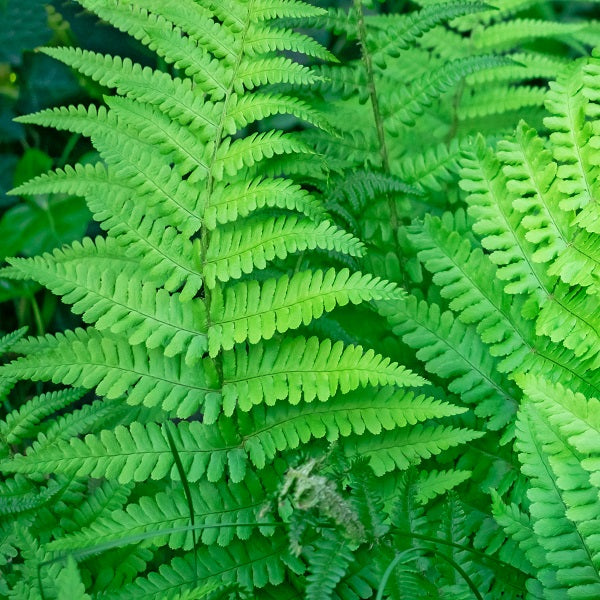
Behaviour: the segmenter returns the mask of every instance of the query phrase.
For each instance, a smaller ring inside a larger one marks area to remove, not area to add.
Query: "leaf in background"
[[[0,209],[13,205],[17,202],[17,198],[8,196],[6,194],[13,186],[13,177],[14,171],[19,159],[17,155],[11,154],[2,154],[0,156]],[[1,114],[0,112],[0,140],[2,131]]]
[[[20,124],[13,121],[13,119],[17,116],[14,110],[14,100],[4,95],[0,95],[0,143],[6,143],[24,140],[24,127]],[[4,172],[2,169],[2,175]]]
[[[29,256],[48,251],[59,245],[71,242],[83,236],[91,217],[83,199],[73,197],[40,195],[20,203],[7,210],[0,221],[0,260],[18,254]],[[13,183],[15,186],[49,170],[53,163],[52,158],[39,149],[32,148],[27,150],[15,167]]]
[[[14,170],[13,183],[14,187],[18,186],[32,178],[42,174],[51,169],[53,165],[53,160],[47,153],[35,148],[29,148],[24,154],[18,162]]]
[[[72,197],[61,197],[55,196],[47,199],[43,197],[33,202],[20,204],[8,210],[0,222],[0,259],[22,253],[27,256],[31,256],[48,251],[63,244],[71,242],[83,236],[86,230],[88,222],[91,217],[83,199]]]
[[[73,100],[79,97],[81,93],[80,87],[75,77],[69,68],[48,56],[40,53],[26,53],[23,58],[23,66],[21,72],[21,83],[19,100],[17,104],[18,111],[23,114],[31,113],[69,101]]]
[[[6,62],[15,65],[21,64],[23,52],[47,43],[51,37],[51,31],[48,25],[44,0],[2,0],[0,4],[0,22],[7,25],[0,27],[0,62]]]

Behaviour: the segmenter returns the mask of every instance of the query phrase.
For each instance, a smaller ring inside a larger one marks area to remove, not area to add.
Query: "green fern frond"
[[[339,582],[344,576],[354,557],[346,539],[326,531],[317,542],[312,550],[308,553],[308,570],[306,592],[306,600],[331,600],[334,596],[334,590]]]
[[[263,342],[249,348],[237,347],[224,355],[223,407],[226,415],[231,415],[237,405],[244,411],[264,402],[270,406],[285,398],[292,405],[317,399],[324,402],[337,392],[346,393],[363,386],[378,385],[418,386],[423,384],[424,380],[403,367],[369,350],[365,352],[361,346],[344,346],[343,342],[320,341],[314,337],[308,338],[287,338],[281,343]]]
[[[120,600],[149,599],[162,600],[166,598],[174,598],[176,594],[189,590],[200,589],[206,583],[232,584],[236,583],[245,590],[260,589],[268,584],[277,585],[283,583],[286,571],[301,573],[305,570],[302,562],[288,553],[285,542],[258,537],[254,537],[245,542],[234,542],[225,548],[214,545],[202,547],[196,554],[190,553],[177,557],[169,564],[163,564],[158,570],[147,577],[141,578],[117,591],[106,595],[107,600]],[[196,560],[198,565],[198,572],[196,568]]]
[[[457,112],[459,119],[463,120],[476,119],[514,111],[521,111],[529,107],[543,107],[547,94],[547,89],[531,86],[508,87],[502,86],[489,86],[474,92],[463,98]]]
[[[241,217],[245,217],[257,210],[264,208],[279,208],[291,210],[302,213],[314,221],[321,221],[325,216],[325,210],[320,201],[298,186],[284,179],[257,179],[247,182],[237,182],[226,185],[216,185],[211,200],[205,211],[204,217],[206,226],[213,231],[219,226],[235,221]]]
[[[442,495],[458,486],[462,483],[469,479],[471,475],[470,471],[452,469],[452,470],[443,471],[433,470],[420,473],[413,485],[415,493],[415,500],[420,503],[424,504],[437,497]]]
[[[365,457],[376,475],[380,476],[398,469],[404,470],[449,448],[469,442],[482,436],[483,432],[442,426],[418,425],[409,429],[402,429],[381,435],[376,438],[368,438],[345,442],[344,449],[349,456]]]
[[[487,346],[482,343],[474,329],[465,327],[450,311],[442,312],[436,304],[429,305],[424,301],[418,302],[416,298],[410,296],[405,300],[390,302],[383,310],[396,334],[400,336],[410,347],[417,349],[416,357],[425,362],[425,367],[429,372],[452,380],[448,387],[451,392],[460,394],[464,401],[470,404],[475,404],[475,415],[488,418],[487,426],[492,429],[499,429],[512,419],[517,409],[517,391],[506,378],[498,373],[496,362],[490,355]]]
[[[427,146],[422,152],[405,156],[394,163],[394,169],[403,180],[421,188],[426,188],[436,191],[441,191],[443,182],[449,180],[458,169],[458,163],[463,151],[462,145],[455,139],[448,145],[441,143],[435,146]]]
[[[133,345],[143,343],[150,349],[162,347],[166,356],[172,357],[185,352],[186,363],[190,364],[200,358],[207,349],[206,309],[200,299],[183,302],[178,293],[170,294],[150,283],[143,283],[135,273],[128,270],[117,272],[107,269],[100,269],[95,265],[94,256],[89,262],[76,253],[71,255],[67,252],[56,261],[49,255],[32,259],[14,259],[11,264],[20,274],[36,280],[62,298],[63,302],[72,305],[72,311],[76,314],[81,314],[85,323],[94,324],[98,331],[108,330],[116,334],[129,334],[128,341]]]
[[[460,186],[468,193],[467,200],[470,212],[476,222],[473,228],[482,238],[482,246],[491,251],[490,259],[499,266],[497,277],[508,282],[503,289],[510,294],[527,293],[538,308],[544,304],[548,290],[552,289],[554,282],[547,276],[545,269],[529,258],[533,254],[531,242],[527,241],[521,214],[512,204],[503,192],[508,185],[498,160],[486,147],[483,139],[479,138],[471,156],[464,161]]]
[[[25,334],[27,330],[26,328],[22,328],[7,334],[0,338],[0,355],[7,353]]]
[[[405,183],[393,175],[388,175],[381,173],[374,173],[366,171],[360,171],[346,175],[343,179],[332,182],[328,202],[340,203],[344,205],[350,205],[355,212],[361,211],[369,202],[374,200],[379,196],[390,194],[413,195],[421,195],[420,190]]]
[[[75,533],[50,543],[47,547],[53,551],[62,551],[87,548],[147,532],[157,534],[139,543],[158,548],[165,545],[172,549],[192,550],[194,543],[192,530],[161,535],[161,530],[177,530],[186,526],[190,519],[188,503],[184,491],[168,489],[153,496],[145,496],[123,509],[106,513]],[[200,531],[199,540],[202,544],[228,546],[234,538],[247,540],[257,528],[251,524],[257,520],[257,513],[265,502],[268,494],[273,492],[278,480],[277,471],[263,470],[260,479],[250,472],[243,482],[234,484],[223,482],[214,484],[203,481],[192,488],[192,501],[196,523],[214,526]],[[274,531],[265,526],[260,528],[264,535],[270,536]]]
[[[570,223],[573,215],[557,209],[564,198],[556,188],[557,165],[551,160],[549,151],[545,149],[543,140],[539,138],[534,130],[521,123],[516,132],[514,140],[502,141],[499,145],[498,157],[504,164],[503,171],[508,180],[507,185],[514,207],[524,214],[523,225],[528,231],[525,237],[538,247],[531,255],[535,262],[549,262],[563,252],[572,236],[573,229]]]
[[[14,445],[33,434],[39,422],[53,413],[79,400],[83,395],[83,390],[73,389],[66,389],[37,396],[26,402],[21,408],[11,411],[0,424],[0,435],[2,445]]]
[[[43,52],[77,70],[106,87],[115,88],[122,95],[154,106],[198,134],[203,135],[217,127],[219,116],[218,107],[193,90],[190,80],[171,77],[166,73],[150,69],[133,62],[128,58],[100,54],[77,48],[60,47],[62,48],[44,48]]]
[[[504,51],[510,48],[518,47],[531,41],[542,38],[555,38],[560,40],[574,35],[583,29],[583,23],[563,23],[531,19],[514,19],[509,21],[482,28],[476,29],[473,34],[473,44],[476,49],[481,52]]]
[[[591,159],[596,152],[589,144],[591,125],[585,120],[585,98],[582,92],[583,81],[580,66],[575,64],[550,86],[547,102],[547,107],[552,116],[547,117],[543,122],[552,131],[550,136],[554,158],[561,166],[557,173],[559,181],[559,188],[566,196],[560,206],[565,210],[570,210],[583,208],[590,203],[595,196],[597,167]]]
[[[116,425],[133,420],[140,420],[144,415],[139,414],[140,411],[123,404],[121,400],[108,400],[104,399],[85,405],[80,409],[56,418],[45,432],[39,434],[31,447],[38,452],[42,452],[58,440],[67,440],[73,437],[99,431],[112,424]],[[153,420],[151,415],[148,420]]]
[[[329,271],[300,271],[291,276],[285,275],[278,279],[269,279],[260,284],[255,281],[245,282],[226,288],[224,296],[214,295],[210,314],[211,325],[208,334],[211,355],[216,356],[220,349],[231,350],[234,346],[247,340],[253,345],[262,339],[269,340],[276,334],[308,324],[336,307],[350,303],[355,304],[371,300],[382,300],[396,297],[400,294],[395,285],[359,272],[350,273],[347,269]]]
[[[586,398],[582,393],[575,393],[559,384],[550,385],[548,381],[539,377],[527,376],[519,378],[519,383],[523,388],[528,399],[535,403],[536,409],[552,427],[557,428],[564,440],[583,457],[580,465],[589,472],[591,483],[600,488],[600,436],[600,404],[597,398]]]
[[[15,478],[15,480],[9,480],[0,491],[0,517],[5,518],[9,517],[16,520],[25,513],[29,513],[36,511],[38,515],[46,505],[50,505],[62,491],[63,486],[59,484],[55,481],[51,481],[47,486],[40,488],[34,488],[30,486],[23,486],[24,481],[20,478]],[[20,482],[21,486],[17,486]]]
[[[488,5],[482,2],[470,1],[452,1],[450,2],[440,2],[425,6],[420,10],[403,15],[385,19],[379,24],[376,19],[372,19],[373,31],[370,42],[375,49],[373,55],[375,62],[384,62],[384,58],[377,55],[397,57],[402,50],[406,50],[412,47],[417,39],[438,25],[462,16],[480,12],[486,9]]]
[[[70,598],[73,600],[91,600],[91,597],[85,593],[85,587],[81,581],[81,577],[75,561],[72,557],[67,560],[67,564],[59,573],[56,580],[57,592],[58,598]]]
[[[335,397],[332,401],[313,406],[302,404],[294,406],[280,404],[273,407],[257,407],[240,420],[240,427],[246,440],[245,445],[253,464],[262,469],[275,458],[276,454],[308,443],[312,439],[326,439],[329,443],[352,436],[376,436],[385,431],[406,427],[437,417],[451,416],[462,413],[465,409],[420,395],[416,396],[410,392],[396,391],[388,387],[376,391],[371,399],[365,400],[362,394],[356,392]]]
[[[325,9],[294,0],[257,0],[253,7],[253,16],[256,21],[274,19],[299,19],[320,17],[326,13]]]
[[[325,221],[316,226],[312,221],[294,216],[282,216],[259,221],[249,221],[242,226],[238,225],[215,230],[208,249],[203,273],[207,284],[211,288],[215,286],[217,281],[226,282],[231,279],[239,279],[244,274],[249,274],[255,269],[264,269],[268,262],[276,258],[283,259],[289,254],[317,248],[325,250],[332,250],[354,256],[361,256],[363,244],[350,234]]]
[[[392,134],[402,125],[414,125],[416,116],[421,115],[426,107],[430,106],[434,100],[438,98],[458,82],[474,72],[506,65],[508,61],[500,56],[484,56],[468,57],[456,60],[448,64],[441,65],[438,69],[428,72],[420,78],[412,82],[410,87],[396,92],[390,105],[395,107],[388,116],[388,127]]]
[[[203,92],[218,100],[226,94],[226,86],[222,83],[227,79],[225,65],[197,46],[191,38],[181,35],[181,30],[162,17],[151,13],[129,2],[121,3],[114,0],[103,2],[96,0],[82,0],[78,2],[85,8],[93,12],[122,31],[132,36],[160,56],[168,63],[181,70],[195,82]]]
[[[46,380],[88,388],[96,388],[97,393],[111,399],[127,394],[127,402],[133,405],[158,406],[181,415],[191,415],[202,405],[207,395],[217,393],[213,387],[215,380],[214,368],[207,359],[203,360],[202,367],[191,370],[186,369],[183,357],[166,357],[160,349],[149,350],[140,345],[132,347],[123,337],[102,335],[94,329],[80,330],[57,337],[50,341],[47,348],[39,353],[18,359],[9,365],[2,367],[0,373],[14,377]]]
[[[547,566],[543,549],[539,546],[530,517],[521,511],[518,506],[513,503],[509,505],[503,503],[499,494],[495,490],[491,490],[493,514],[495,519],[509,537],[519,544],[516,548],[511,546],[512,553],[507,556],[514,566],[533,574],[533,566],[539,569]]]
[[[102,519],[108,518],[113,512],[121,509],[126,502],[133,489],[133,485],[127,485],[119,484],[113,481],[104,481],[101,485],[94,490],[73,512],[61,518],[60,524],[63,530],[72,534],[89,527],[93,527]]]
[[[503,81],[512,82],[540,79],[551,80],[556,78],[561,72],[569,67],[570,61],[562,57],[532,52],[517,52],[511,54],[512,64],[490,70],[480,71],[466,77],[467,84],[474,87],[482,84],[495,83]]]
[[[590,524],[596,517],[599,503],[597,490],[586,489],[585,484],[589,485],[589,475],[582,468],[576,456],[559,442],[547,424],[541,422],[532,404],[528,403],[522,408],[520,418],[517,423],[517,446],[524,473],[531,478],[530,509],[538,542],[545,554],[546,571],[550,571],[550,576],[542,579],[542,584],[551,589],[561,590],[563,595],[568,591],[568,597],[584,598],[597,593],[600,588],[600,573],[596,558],[598,554],[597,542],[590,532]]]

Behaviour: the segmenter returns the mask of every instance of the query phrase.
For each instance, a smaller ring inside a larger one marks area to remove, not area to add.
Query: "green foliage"
[[[501,0],[496,8],[474,1],[416,2],[417,9],[355,0],[349,10],[318,8],[297,0],[78,0],[79,5],[146,47],[138,59],[65,46],[44,48],[44,56],[78,72],[102,102],[58,108],[36,107],[19,125],[49,127],[90,139],[96,153],[71,166],[51,160],[33,149],[20,165],[12,194],[36,202],[84,204],[97,224],[86,238],[76,209],[55,220],[55,239],[16,240],[11,211],[5,214],[2,241],[14,254],[0,274],[25,296],[36,318],[36,338],[19,330],[0,339],[0,397],[4,408],[0,428],[0,598],[96,598],[337,600],[594,598],[600,595],[600,550],[597,527],[600,504],[600,333],[597,310],[600,255],[598,198],[600,58],[584,56],[598,38],[597,22],[581,20],[579,4]],[[67,320],[33,295],[38,285],[71,309]],[[315,32],[328,48],[298,29]]]

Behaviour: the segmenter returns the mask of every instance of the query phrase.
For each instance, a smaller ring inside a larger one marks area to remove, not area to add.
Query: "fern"
[[[83,196],[102,233],[34,258],[10,257],[0,276],[40,284],[72,309],[71,330],[58,319],[37,337],[23,338],[23,330],[0,340],[0,395],[6,412],[0,424],[0,595],[7,598],[338,599],[454,598],[458,599],[589,598],[600,595],[598,411],[600,336],[596,315],[600,255],[597,202],[599,58],[577,59],[597,39],[597,23],[579,19],[579,6],[553,8],[545,0],[499,0],[497,10],[481,2],[423,0],[396,13],[367,0],[355,0],[348,9],[320,9],[296,0],[79,0],[80,5],[136,40],[159,58],[155,69],[125,58],[67,47],[43,50],[110,92],[101,105],[51,108],[18,120],[89,137],[97,153],[97,163],[64,166],[18,186],[17,195],[65,194]],[[328,48],[297,29],[329,29]]]
[[[306,94],[308,86],[322,84],[320,71],[281,52],[334,62],[334,56],[312,38],[284,26],[280,19],[319,18],[325,11],[289,0],[151,2],[104,0],[81,0],[81,5],[141,42],[160,57],[163,70],[142,67],[130,60],[71,48],[48,48],[45,52],[114,92],[101,107],[76,106],[45,110],[19,121],[89,136],[100,157],[98,164],[67,166],[20,185],[13,194],[65,193],[82,196],[105,233],[36,258],[11,258],[2,276],[35,281],[57,294],[88,327],[26,339],[13,347],[21,356],[0,367],[2,377],[75,386],[90,393],[75,410],[66,406],[82,396],[76,389],[31,399],[1,427],[13,437],[0,465],[10,481],[27,483],[16,502],[22,512],[52,505],[35,526],[41,533],[35,561],[45,571],[41,584],[53,594],[170,598],[235,593],[249,597],[284,597],[291,587],[315,597],[352,597],[353,589],[373,589],[368,567],[353,564],[354,546],[340,548],[338,569],[324,578],[329,552],[315,544],[312,557],[292,555],[285,527],[292,522],[284,504],[269,510],[274,496],[282,497],[287,475],[306,455],[323,460],[335,441],[345,461],[362,455],[374,477],[397,472],[482,435],[467,425],[435,422],[464,413],[463,408],[408,388],[427,386],[426,379],[366,344],[344,342],[325,332],[344,331],[337,317],[348,306],[400,300],[405,293],[383,277],[355,269],[366,244],[332,222],[318,186],[304,187],[285,176],[292,161],[324,162],[306,132],[334,140],[337,125]],[[373,192],[418,192],[390,176],[372,180]],[[281,131],[270,126],[270,116],[291,115],[304,131]],[[433,91],[425,79],[417,96],[427,103],[447,85],[443,77]],[[471,72],[484,58],[457,62],[456,73]],[[66,412],[47,426],[42,419],[59,409]],[[86,498],[76,486],[82,480],[94,489]],[[59,563],[70,552],[79,565]],[[55,495],[67,494],[60,512]],[[440,491],[459,482],[451,475]],[[325,313],[334,327],[319,326]],[[407,40],[417,35],[409,26]]]

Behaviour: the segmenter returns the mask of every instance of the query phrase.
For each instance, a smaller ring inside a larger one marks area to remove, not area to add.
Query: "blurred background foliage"
[[[84,201],[77,197],[61,195],[42,195],[32,198],[10,196],[6,193],[15,186],[50,169],[77,162],[95,161],[93,150],[88,140],[75,135],[53,131],[51,135],[36,128],[13,122],[15,117],[55,106],[100,101],[105,90],[89,80],[75,75],[70,69],[36,50],[40,46],[76,45],[91,50],[128,56],[143,64],[152,65],[151,55],[129,37],[102,23],[95,17],[83,11],[73,2],[59,0],[49,3],[43,0],[0,0],[0,87],[0,263],[8,256],[32,256],[96,232]],[[69,314],[58,306],[51,294],[32,285],[0,279],[0,331],[8,331],[27,325],[31,333],[40,334],[50,330],[62,329],[69,324]]]
[[[15,117],[58,105],[100,102],[105,90],[86,78],[76,75],[63,65],[36,50],[41,46],[76,45],[86,49],[127,56],[143,64],[154,66],[154,57],[134,40],[101,22],[70,0],[0,0],[0,90],[0,263],[8,256],[30,256],[48,251],[86,235],[95,235],[99,231],[91,221],[86,206],[80,198],[62,195],[42,195],[32,198],[11,196],[6,193],[17,185],[50,169],[74,163],[96,160],[89,140],[67,133],[42,131],[14,122]],[[61,330],[74,324],[67,309],[59,305],[51,294],[31,284],[0,279],[0,333],[27,325],[32,335]],[[600,3],[591,0],[586,2],[551,2],[533,5],[529,16],[557,19],[563,21],[585,18],[592,22],[600,17]],[[346,42],[344,37],[321,31],[310,32],[342,59],[358,58],[356,44]],[[427,1],[387,0],[383,2],[373,1],[369,10],[374,13],[401,13],[413,10]],[[352,0],[321,0],[317,5],[347,9]]]

